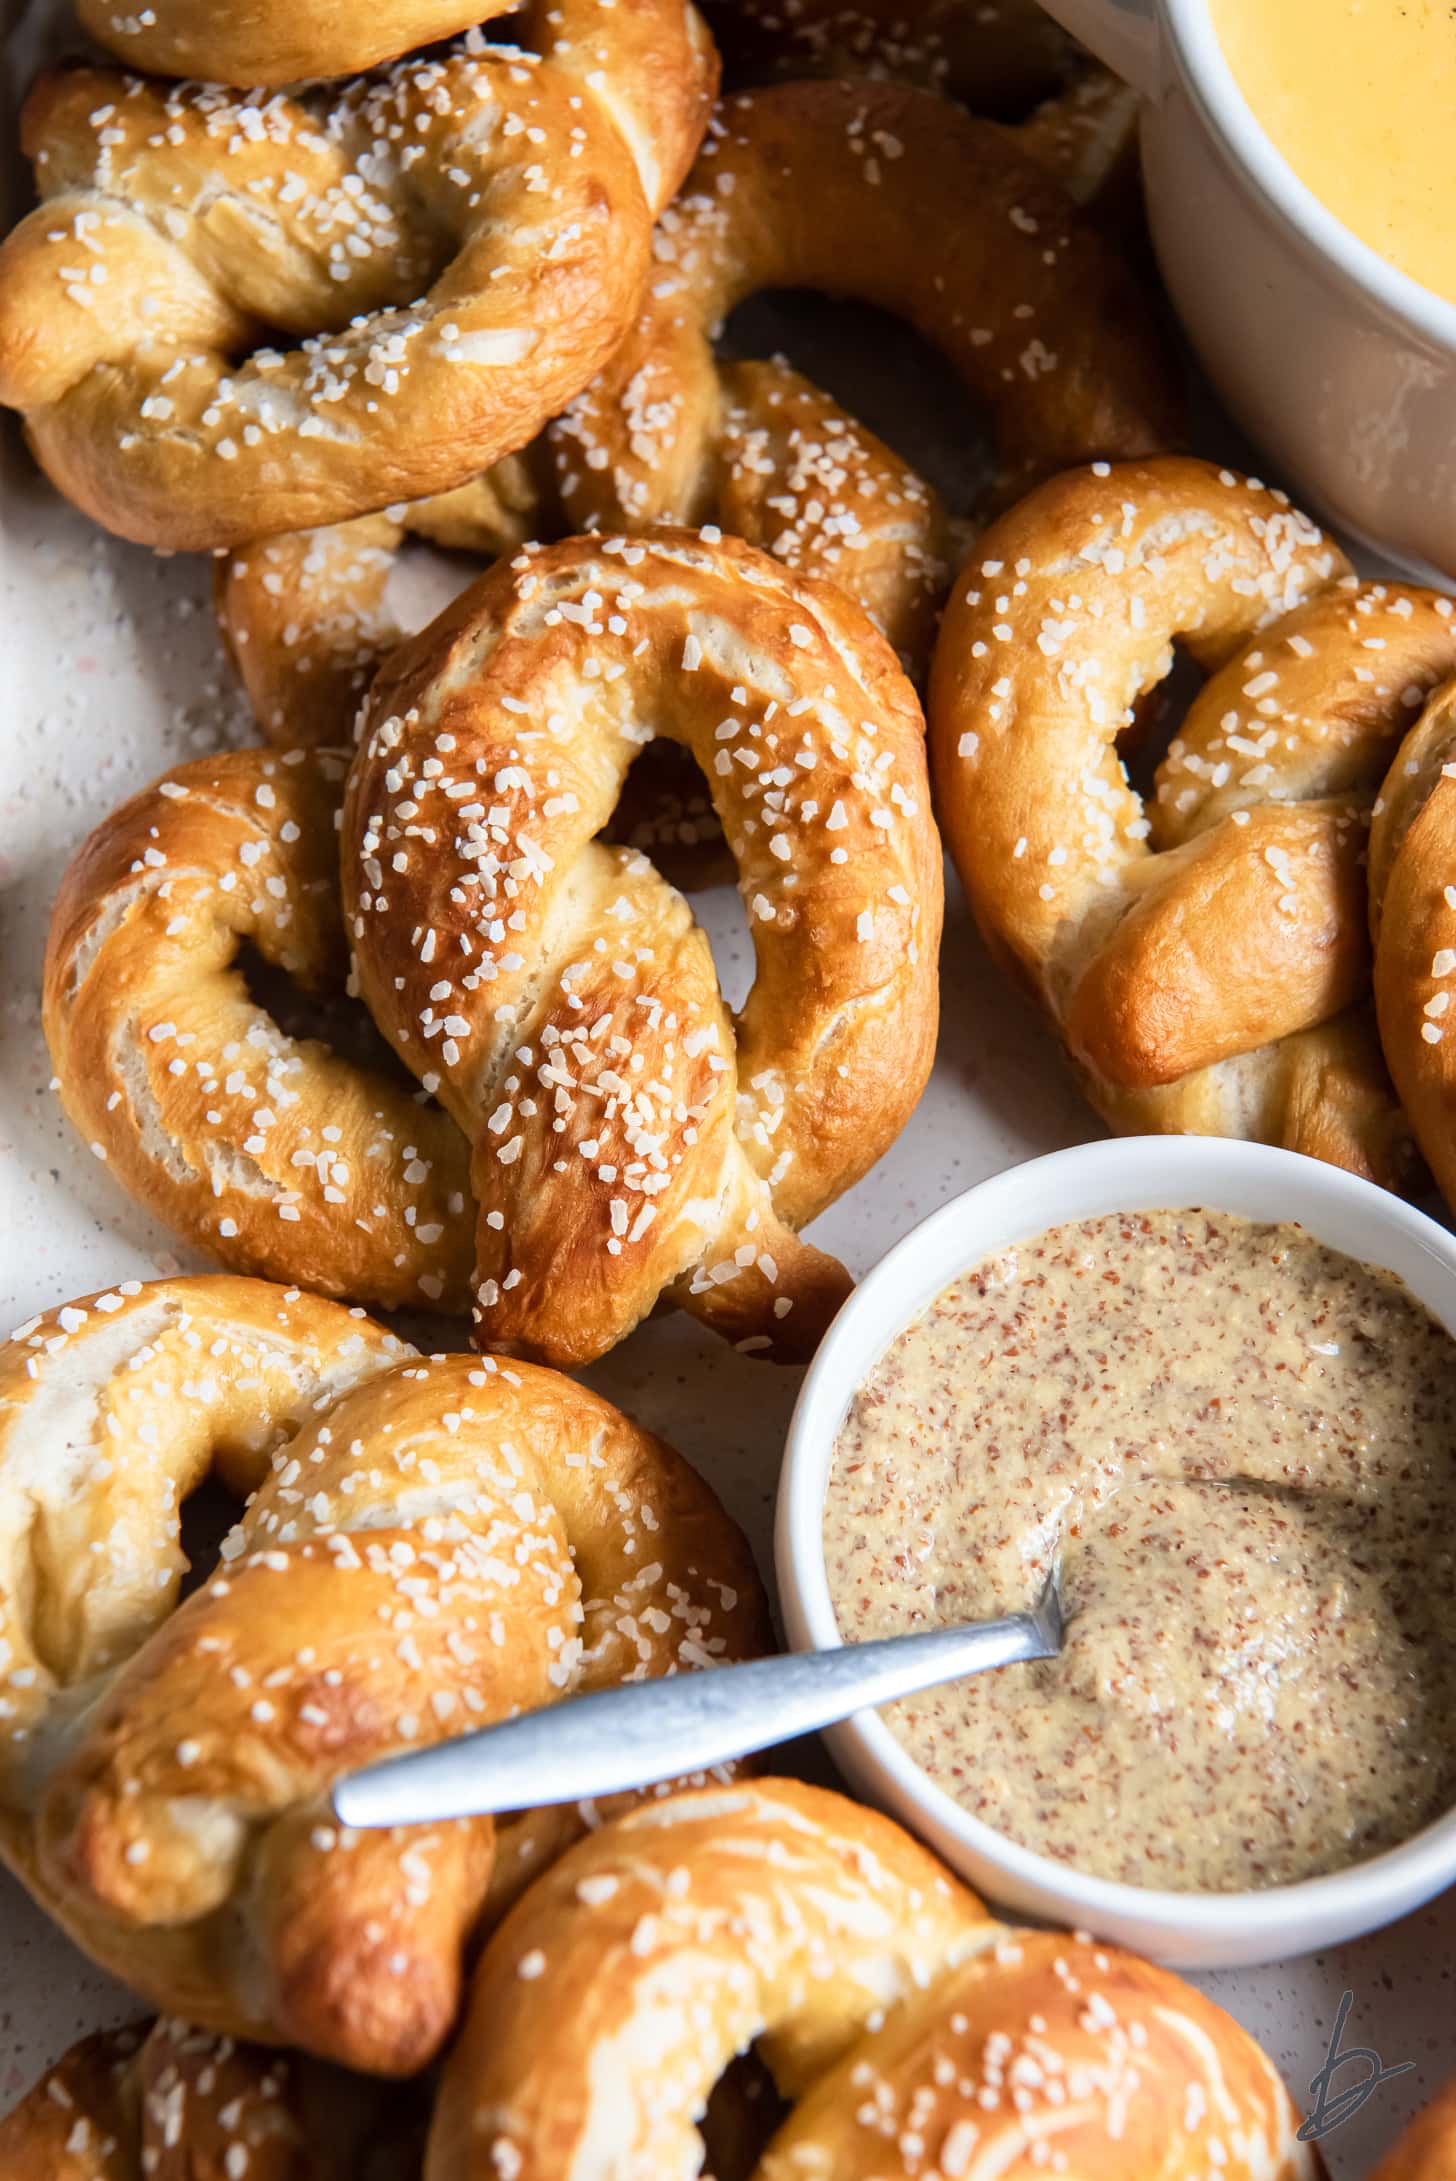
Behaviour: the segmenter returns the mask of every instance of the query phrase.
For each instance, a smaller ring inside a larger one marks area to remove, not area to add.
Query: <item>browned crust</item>
[[[559,1363],[584,1361],[619,1340],[664,1293],[767,1353],[807,1353],[848,1285],[843,1270],[796,1239],[797,1230],[863,1174],[908,1120],[928,1074],[935,1042],[941,893],[938,841],[929,814],[919,707],[883,641],[849,600],[729,538],[663,530],[639,542],[572,540],[501,563],[389,663],[374,688],[351,778],[343,833],[345,898],[364,995],[395,1049],[473,1137],[481,1339]],[[757,981],[736,1022],[728,1020],[704,935],[650,865],[598,844],[632,755],[652,728],[688,746],[707,777],[736,862],[757,956]]]

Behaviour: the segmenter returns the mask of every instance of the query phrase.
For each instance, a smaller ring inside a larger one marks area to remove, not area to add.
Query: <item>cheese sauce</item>
[[[1213,21],[1230,66],[1255,116],[1306,185],[1343,222],[1391,263],[1448,300],[1456,301],[1456,220],[1452,216],[1449,150],[1452,116],[1456,111],[1456,11],[1447,0],[1210,0]]]
[[[1178,1890],[1241,1891],[1335,1870],[1401,1841],[1456,1800],[1456,1343],[1395,1278],[1322,1246],[1299,1228],[1189,1211],[1125,1215],[1061,1227],[987,1261],[952,1284],[895,1339],[855,1396],[837,1440],[823,1523],[827,1573],[841,1631],[852,1641],[989,1616],[1032,1605],[1055,1562],[1070,1620],[1061,1658],[953,1683],[887,1710],[885,1720],[931,1777],[968,1810],[1024,1845],[1102,1877]]]

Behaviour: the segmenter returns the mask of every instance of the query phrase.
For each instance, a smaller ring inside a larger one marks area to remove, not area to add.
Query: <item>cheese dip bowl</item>
[[[786,1631],[793,1648],[836,1646],[842,1639],[824,1538],[836,1444],[867,1381],[911,1325],[958,1279],[993,1257],[1069,1228],[1133,1215],[1201,1212],[1214,1233],[1237,1222],[1299,1229],[1310,1258],[1336,1252],[1370,1271],[1398,1306],[1403,1285],[1412,1322],[1429,1315],[1456,1339],[1456,1240],[1421,1212],[1349,1173],[1290,1153],[1240,1141],[1185,1136],[1101,1141],[1041,1158],[985,1181],[934,1213],[879,1262],[839,1313],[808,1371],[790,1427],[778,1504],[776,1558]],[[1015,1913],[1084,1928],[1182,1969],[1253,1965],[1339,1943],[1393,1921],[1456,1882],[1456,1787],[1440,1800],[1411,1833],[1358,1861],[1286,1882],[1181,1890],[1104,1874],[1125,1829],[1112,1785],[1114,1825],[1090,1815],[1085,1858],[1061,1838],[1055,1856],[1037,1851],[966,1808],[911,1754],[908,1731],[866,1711],[828,1732],[827,1743],[852,1785],[917,1831],[989,1898]],[[1195,1584],[1170,1586],[1167,1628],[1197,1629],[1200,1602],[1227,1596],[1216,1581],[1205,1594]],[[1056,1669],[1012,1667],[976,1684],[978,1703],[995,1680],[994,1704],[1014,1713],[1018,1676]],[[1337,1759],[1341,1734],[1356,1731],[1341,1707],[1329,1702],[1314,1723]],[[1355,1722],[1370,1692],[1358,1650],[1353,1686]],[[1432,1568],[1452,1565],[1448,1541],[1432,1534]],[[1129,1222],[1160,1236],[1180,1223],[1156,1218]],[[1438,1342],[1448,1392],[1456,1361]],[[912,1623],[881,1613],[872,1633]],[[999,1752],[1014,1788],[1016,1750]],[[1269,1563],[1279,1581],[1292,1581],[1275,1550]],[[1004,1596],[993,1609],[1011,1611],[1026,1601]],[[1225,1293],[1216,1269],[1208,1275],[1215,1299]],[[1358,1583],[1351,1582],[1350,1615],[1359,1610]],[[1195,1836],[1184,1797],[1180,1826]],[[1190,1854],[1188,1870],[1204,1870],[1207,1858]],[[1148,1859],[1154,1871],[1169,1865],[1166,1852]],[[1389,1503],[1403,1512],[1396,1478]],[[1247,1568],[1259,1570],[1257,1537]],[[1318,1802],[1302,1815],[1318,1824]]]
[[[1048,10],[1141,93],[1141,145],[1149,218],[1160,269],[1178,315],[1223,401],[1303,503],[1413,572],[1456,574],[1456,303],[1423,285],[1343,223],[1299,174],[1252,106],[1225,51],[1211,0],[1044,0]],[[1320,61],[1341,42],[1341,13],[1330,0],[1323,53],[1316,47],[1304,79],[1313,89]],[[1262,0],[1271,15],[1287,0]]]

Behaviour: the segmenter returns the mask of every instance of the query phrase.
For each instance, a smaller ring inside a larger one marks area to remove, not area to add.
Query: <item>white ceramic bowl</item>
[[[1276,478],[1350,533],[1418,573],[1456,574],[1456,306],[1392,266],[1333,215],[1297,175],[1254,116],[1224,56],[1205,0],[1043,0],[1048,8],[1143,93],[1142,150],[1150,221],[1161,270],[1182,321],[1226,405],[1267,454]]]
[[[1029,1162],[983,1182],[930,1216],[882,1259],[839,1312],[808,1372],[790,1427],[778,1502],[776,1563],[787,1635],[795,1649],[839,1643],[821,1543],[823,1506],[834,1440],[853,1393],[891,1338],[954,1278],[988,1255],[1062,1223],[1127,1210],[1203,1207],[1258,1219],[1295,1221],[1326,1245],[1393,1272],[1456,1335],[1456,1240],[1424,1214],[1363,1180],[1302,1156],[1241,1142],[1186,1136],[1098,1141]],[[991,1900],[1017,1913],[1089,1930],[1180,1968],[1260,1964],[1341,1942],[1396,1919],[1456,1882],[1456,1810],[1399,1847],[1345,1871],[1259,1892],[1211,1895],[1143,1889],[1086,1875],[1017,1845],[968,1813],[930,1780],[874,1712],[864,1712],[828,1732],[832,1753],[855,1788],[917,1831]]]

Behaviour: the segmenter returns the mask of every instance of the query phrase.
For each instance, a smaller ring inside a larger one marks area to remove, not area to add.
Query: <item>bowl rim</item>
[[[913,1227],[878,1260],[839,1311],[809,1367],[790,1422],[777,1502],[774,1550],[786,1632],[791,1649],[840,1645],[824,1560],[821,1517],[834,1439],[850,1395],[892,1337],[947,1283],[990,1251],[1068,1221],[1126,1210],[1221,1206],[1219,1196],[1252,1183],[1270,1208],[1258,1215],[1296,1222],[1326,1241],[1308,1199],[1376,1224],[1409,1258],[1430,1260],[1433,1286],[1445,1287],[1445,1306],[1421,1296],[1456,1339],[1456,1238],[1422,1211],[1359,1176],[1293,1152],[1234,1139],[1150,1136],[1103,1139],[1020,1162],[961,1191]],[[1024,1894],[1037,1893],[1073,1923],[1104,1929],[1132,1925],[1186,1942],[1226,1942],[1233,1927],[1278,1939],[1277,1956],[1297,1952],[1301,1932],[1313,1932],[1311,1944],[1337,1943],[1395,1919],[1456,1881],[1456,1805],[1392,1849],[1339,1870],[1271,1887],[1230,1892],[1180,1892],[1096,1877],[1020,1845],[966,1810],[929,1777],[874,1711],[863,1711],[833,1730],[857,1770],[920,1826],[1001,1873]],[[985,1242],[975,1236],[1020,1200],[1039,1198],[1059,1208],[1015,1220]],[[1384,1264],[1378,1243],[1362,1261]],[[939,1269],[909,1277],[923,1259]]]
[[[1314,249],[1342,281],[1409,331],[1448,352],[1456,351],[1456,305],[1390,262],[1335,215],[1297,173],[1258,118],[1238,82],[1214,25],[1210,0],[1163,0],[1164,20],[1183,83],[1227,159],[1256,188],[1266,208],[1302,243]]]

